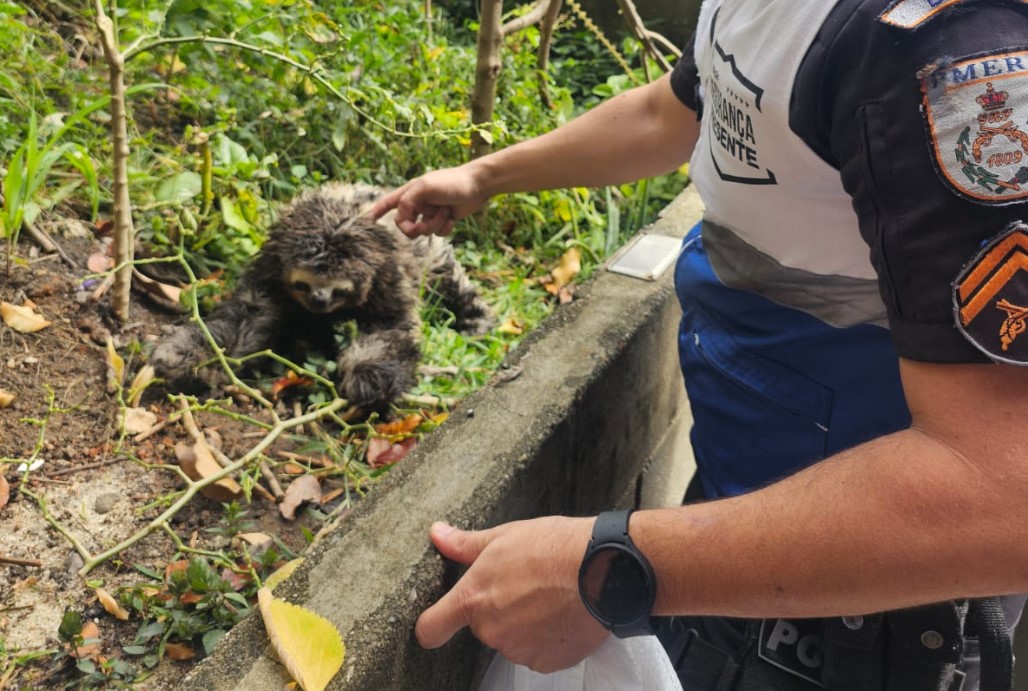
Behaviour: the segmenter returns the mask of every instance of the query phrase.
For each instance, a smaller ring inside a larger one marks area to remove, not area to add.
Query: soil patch
[[[109,390],[108,338],[132,371],[141,367],[143,351],[183,316],[158,309],[143,296],[134,295],[130,323],[122,327],[110,315],[109,295],[94,301],[82,287],[88,275],[87,258],[103,246],[97,238],[62,239],[65,251],[80,268],[73,268],[55,257],[30,256],[15,263],[6,275],[0,265],[0,300],[14,304],[30,303],[51,325],[34,333],[20,333],[0,322],[0,390],[13,395],[13,402],[0,409],[0,473],[10,485],[10,501],[0,504],[0,686],[61,687],[76,676],[75,660],[48,655],[31,664],[12,665],[11,653],[61,648],[57,630],[66,611],[74,611],[97,623],[102,642],[99,663],[124,658],[145,619],[135,611],[130,621],[120,622],[101,607],[94,589],[99,586],[116,595],[141,584],[155,592],[167,586],[168,563],[185,559],[166,532],[151,534],[82,577],[83,559],[54,523],[70,533],[92,555],[100,554],[143,528],[164,510],[186,483],[169,467],[177,463],[175,445],[193,441],[182,424],[174,422],[141,439],[120,438],[120,404]],[[282,559],[301,551],[329,517],[346,513],[347,481],[317,468],[284,461],[274,469],[287,488],[290,476],[320,472],[322,488],[331,498],[301,511],[295,521],[286,521],[266,494],[238,502],[246,513],[227,523],[223,504],[198,495],[169,522],[180,542],[194,550],[227,551],[236,532],[247,531],[273,536],[274,548]],[[230,460],[250,449],[263,434],[255,427],[219,415],[197,414],[196,419]],[[174,662],[164,657],[146,687],[169,685],[205,652],[196,640],[193,661]],[[140,406],[154,414],[159,425],[178,409],[160,391],[148,392]],[[268,450],[268,455],[295,447],[285,437]],[[256,406],[240,412],[259,416]],[[18,251],[31,254],[24,241]]]

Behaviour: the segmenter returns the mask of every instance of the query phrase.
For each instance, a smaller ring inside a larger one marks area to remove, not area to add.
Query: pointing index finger
[[[432,649],[440,647],[446,643],[459,631],[470,624],[468,608],[462,605],[462,585],[459,581],[456,586],[420,615],[415,625],[415,635],[419,643],[423,648]]]

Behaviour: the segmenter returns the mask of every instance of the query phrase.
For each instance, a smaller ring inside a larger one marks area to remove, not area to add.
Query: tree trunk
[[[111,108],[113,155],[114,256],[117,268],[112,298],[115,316],[123,323],[128,322],[134,251],[134,231],[128,185],[127,162],[129,154],[124,76],[124,59],[119,49],[112,21],[104,12],[101,0],[94,0],[97,26],[100,32],[108,67],[111,96]]]
[[[477,61],[476,76],[472,100],[472,124],[483,125],[492,121],[493,116],[497,82],[501,67],[500,49],[502,40],[501,23],[503,0],[483,0],[481,10],[481,20],[477,43]],[[491,142],[482,137],[480,133],[475,132],[472,136],[471,158],[476,158],[486,155],[492,150]]]

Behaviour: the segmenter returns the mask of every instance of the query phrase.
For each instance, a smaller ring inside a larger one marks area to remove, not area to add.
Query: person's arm
[[[632,539],[653,565],[658,582],[655,614],[710,614],[758,617],[855,615],[950,599],[1028,591],[1028,542],[1023,538],[1028,519],[1028,449],[1022,412],[1028,399],[1028,369],[999,365],[935,365],[902,361],[904,387],[913,417],[912,428],[857,446],[752,494],[677,508],[635,512],[629,525]],[[483,532],[463,532],[434,526],[432,537],[444,555],[472,566],[455,587],[418,619],[416,637],[428,648],[441,645],[466,624],[484,642],[514,661],[544,672],[572,665],[601,643],[605,633],[583,608],[577,590],[577,572],[591,532],[592,519],[546,518],[507,524]]]
[[[621,183],[670,172],[690,158],[699,130],[696,116],[675,95],[666,75],[659,80],[616,96],[557,129],[456,167],[428,173],[383,196],[369,211],[377,218],[392,209],[397,208],[396,224],[408,235],[445,234],[452,230],[453,222],[482,208],[490,197],[503,193],[524,192],[577,186],[594,187]]]
[[[903,360],[901,365],[904,387],[913,418],[912,427],[851,449],[751,495],[665,512],[642,512],[632,518],[632,538],[654,562],[660,585],[656,612],[712,613],[754,617],[823,616],[860,614],[951,599],[1028,591],[1028,546],[1023,528],[1028,524],[1028,448],[1023,413],[1028,397],[1028,369],[1003,365],[936,365]]]

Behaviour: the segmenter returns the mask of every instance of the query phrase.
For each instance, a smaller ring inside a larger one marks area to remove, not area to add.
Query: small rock
[[[120,499],[120,495],[116,493],[106,493],[97,497],[94,504],[94,511],[99,514],[106,514],[113,510]]]
[[[76,574],[84,565],[84,561],[80,555],[76,552],[72,551],[66,557],[63,565],[66,572],[70,574]]]

